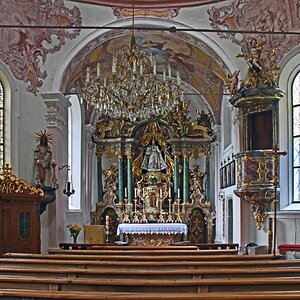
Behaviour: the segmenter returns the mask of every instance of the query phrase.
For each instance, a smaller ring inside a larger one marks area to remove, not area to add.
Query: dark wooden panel
[[[249,115],[248,130],[249,128],[248,141],[248,150],[256,150],[273,149],[273,123],[272,110],[268,111],[256,113]]]

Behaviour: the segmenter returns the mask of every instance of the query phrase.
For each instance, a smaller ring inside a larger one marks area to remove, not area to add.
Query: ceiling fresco
[[[289,34],[289,32],[299,32],[300,26],[300,5],[299,0],[267,0],[263,1],[251,0],[246,1],[234,0],[231,4],[217,8],[213,6],[208,11],[209,18],[212,28],[217,30],[224,29],[246,30],[250,31],[271,32],[268,34],[251,34],[266,44],[266,49],[276,49],[276,61],[278,64],[284,55],[300,43],[300,34]],[[222,32],[218,34],[223,38],[228,39],[239,45],[243,44],[245,40],[249,38],[250,34],[235,34]],[[280,34],[281,31],[285,34]],[[273,34],[272,31],[277,32]]]
[[[80,26],[82,22],[80,11],[77,7],[67,8],[63,2],[42,1],[30,0],[25,1],[12,0],[8,1],[0,1],[0,24],[5,24],[16,25],[16,27],[8,28],[2,27],[0,38],[0,60],[7,64],[15,77],[27,83],[27,91],[36,94],[43,83],[47,76],[47,71],[40,68],[45,62],[49,54],[57,53],[63,46],[68,39],[73,39],[80,33],[80,29],[76,28],[69,29],[59,28],[55,28],[55,26]],[[52,26],[54,28],[41,28],[31,29],[23,26],[31,26],[34,25],[42,25],[43,27]],[[53,40],[58,40],[54,44]]]
[[[181,73],[182,79],[202,94],[211,108],[219,124],[223,86],[223,80],[226,70],[222,61],[219,61],[211,49],[183,33],[175,35],[158,31],[150,31],[138,32],[136,35],[136,41],[138,46],[149,49],[156,60],[158,73],[162,73],[168,63],[171,65],[174,78],[177,70]],[[80,87],[85,79],[85,71],[88,66],[95,70],[97,61],[101,62],[101,72],[104,76],[109,72],[111,67],[112,53],[125,44],[130,44],[130,31],[124,31],[123,33],[119,32],[111,33],[111,36],[108,35],[100,37],[89,44],[79,53],[69,65],[63,82],[68,84],[62,87],[62,90],[66,92],[74,91],[80,92]]]

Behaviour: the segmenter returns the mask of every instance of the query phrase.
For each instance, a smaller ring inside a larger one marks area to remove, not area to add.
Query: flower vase
[[[73,235],[73,243],[76,244],[77,242],[77,235]]]

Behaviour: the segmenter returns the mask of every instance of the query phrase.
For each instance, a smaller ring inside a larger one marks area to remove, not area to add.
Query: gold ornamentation
[[[212,124],[212,120],[210,114],[206,113],[202,110],[200,113],[197,109],[197,112],[198,116],[196,120],[188,124],[188,136],[192,136],[201,138],[205,139],[209,141],[213,141],[216,139],[213,135],[213,131],[211,128]]]
[[[275,49],[268,50],[264,50],[265,42],[259,42],[255,37],[250,37],[246,43],[242,47],[242,53],[237,54],[237,57],[243,57],[249,66],[245,82],[245,86],[249,88],[257,87],[258,88],[277,88],[278,86],[279,72],[280,68],[276,65],[275,61],[276,55]]]
[[[7,194],[16,193],[22,193],[26,191],[30,194],[35,194],[40,196],[44,196],[44,194],[43,190],[39,188],[31,187],[24,179],[20,179],[16,177],[16,176],[12,174],[12,168],[9,167],[9,164],[6,164],[3,172],[0,176],[0,191]]]
[[[117,198],[116,194],[117,188],[118,169],[116,164],[115,163],[111,165],[109,169],[105,170],[103,170],[104,180],[104,195],[103,197],[104,201],[112,205],[114,204],[114,202]]]
[[[199,166],[198,165],[194,165],[193,168],[190,169],[190,189],[192,192],[190,197],[191,199],[194,203],[197,201],[203,201],[203,199],[205,199],[204,195],[203,180],[204,182],[205,172],[201,171]]]
[[[225,81],[225,85],[231,94],[232,95],[236,94],[238,92],[239,86],[238,88],[239,83],[239,79],[238,77],[240,73],[240,71],[236,71],[232,74],[227,74],[227,76],[224,81]]]

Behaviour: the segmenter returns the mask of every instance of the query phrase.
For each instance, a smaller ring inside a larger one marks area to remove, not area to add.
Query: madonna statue
[[[141,168],[150,172],[160,171],[165,169],[168,167],[167,166],[163,158],[161,151],[157,145],[156,145],[154,140],[152,140],[152,144],[149,144],[147,148],[146,149],[145,153],[141,167],[143,167]]]

